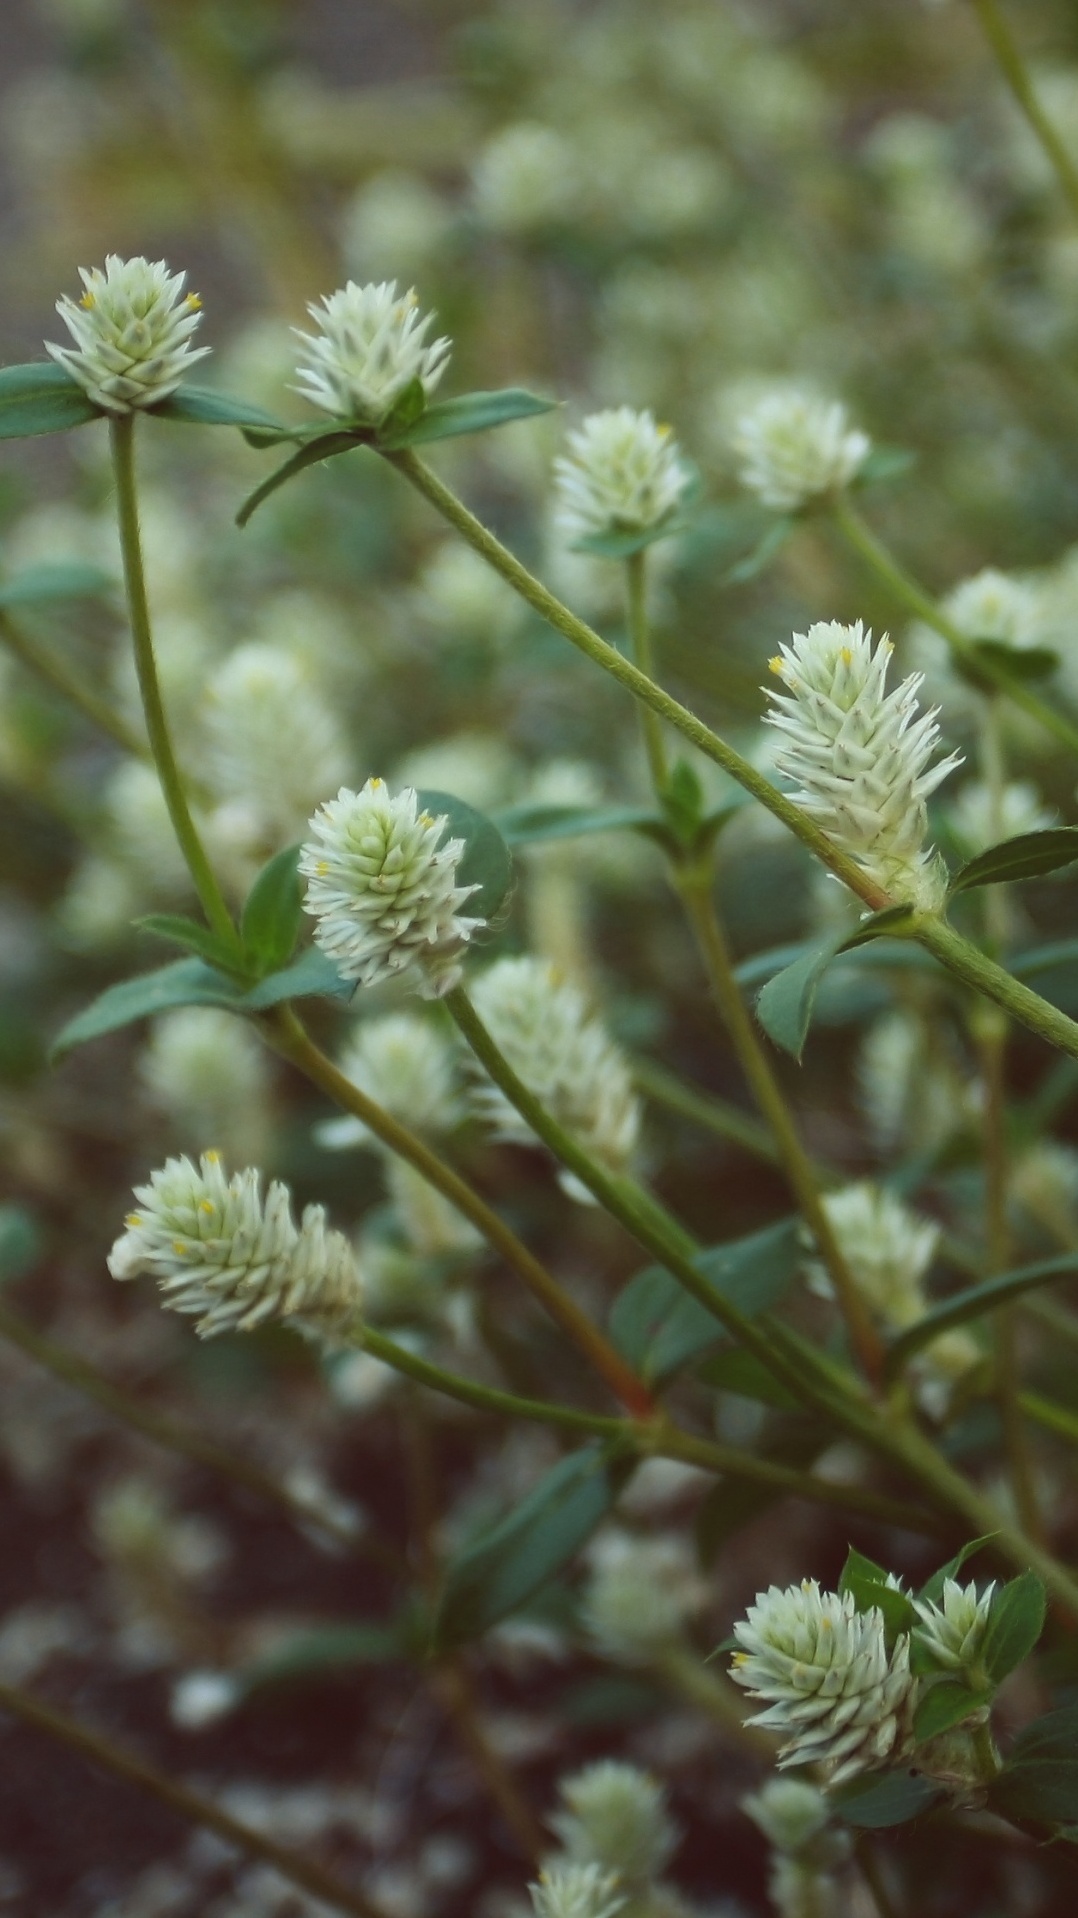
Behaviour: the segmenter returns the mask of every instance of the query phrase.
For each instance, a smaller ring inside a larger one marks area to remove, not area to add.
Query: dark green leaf
[[[866,923],[867,939],[859,940],[857,934],[851,935],[837,951],[835,963],[851,970],[856,967],[890,971],[896,969],[938,973],[940,963],[920,946],[907,938],[893,939],[887,936],[886,928],[873,929]],[[819,949],[816,943],[795,942],[760,952],[738,963],[735,976],[742,987],[749,989],[773,978],[784,969]]]
[[[703,1382],[716,1388],[784,1411],[797,1409],[801,1403],[768,1369],[756,1355],[739,1346],[730,1345],[706,1360],[699,1369],[698,1376]]]
[[[359,430],[342,430],[338,429],[320,434],[303,445],[270,474],[246,499],[236,515],[236,524],[241,527],[246,526],[257,507],[294,476],[309,466],[350,451],[359,446],[370,444],[370,435]]]
[[[237,1005],[240,1011],[260,1011],[291,999],[324,996],[350,1000],[355,993],[355,982],[343,979],[332,961],[320,948],[312,946],[303,952],[286,968],[269,974],[243,994]]]
[[[52,1045],[52,1055],[57,1058],[76,1046],[147,1017],[178,1006],[191,1005],[235,1006],[242,988],[196,958],[185,959],[112,986],[64,1026]]]
[[[880,938],[895,936],[911,923],[912,911],[907,905],[896,905],[866,916],[853,934],[846,938],[840,950],[844,953],[855,951]]]
[[[1039,1286],[1078,1271],[1078,1252],[1071,1252],[1002,1274],[956,1293],[939,1304],[892,1343],[887,1352],[887,1375],[894,1377],[913,1354],[940,1333],[982,1317]]]
[[[102,411],[60,364],[51,361],[0,368],[0,439],[36,436],[70,429],[102,416]]]
[[[407,437],[409,430],[415,427],[427,410],[427,398],[422,380],[416,375],[398,396],[390,411],[377,429],[375,437],[380,445],[408,443]]]
[[[999,1776],[989,1788],[989,1807],[1005,1817],[1040,1826],[1073,1826],[1078,1820],[1078,1707],[1055,1711],[1031,1724],[1017,1739]]]
[[[941,1788],[927,1779],[914,1774],[895,1771],[880,1775],[861,1776],[832,1794],[831,1801],[835,1813],[846,1823],[859,1829],[880,1830],[905,1823],[925,1812],[942,1797]]]
[[[720,585],[737,585],[748,583],[763,574],[777,557],[793,532],[797,522],[792,516],[781,516],[773,521],[751,552],[736,563],[720,579]]]
[[[996,1537],[995,1533],[979,1537],[966,1543],[955,1556],[937,1570],[925,1583],[918,1595],[921,1600],[941,1604],[945,1581],[955,1579],[967,1561]]]
[[[1035,1572],[1030,1570],[1010,1581],[994,1594],[980,1658],[994,1685],[998,1685],[1030,1655],[1040,1638],[1046,1615],[1046,1591],[1043,1582]]]
[[[187,385],[179,387],[168,399],[151,409],[152,416],[178,422],[211,425],[228,425],[259,430],[275,435],[286,435],[290,430],[262,408],[252,403],[210,389]]]
[[[17,1280],[35,1264],[40,1254],[42,1243],[42,1235],[34,1217],[26,1208],[16,1203],[8,1202],[0,1204],[0,1285]]]
[[[826,970],[845,942],[846,934],[842,932],[831,936],[771,978],[758,995],[755,1010],[760,1024],[774,1043],[800,1061],[819,984]]]
[[[1069,939],[1054,941],[1017,955],[1008,960],[1009,969],[1015,977],[1027,981],[1057,968],[1075,965],[1078,961],[1078,940]]]
[[[919,456],[913,450],[885,445],[874,445],[851,483],[856,489],[884,483],[902,477],[916,465]]]
[[[454,838],[463,839],[466,847],[457,868],[457,885],[475,885],[479,888],[461,908],[466,915],[494,921],[506,899],[512,882],[512,861],[508,846],[491,820],[454,796],[435,790],[421,790],[417,796],[421,807],[433,816],[445,815],[447,823],[441,839],[443,844]]]
[[[1045,646],[1018,647],[998,639],[982,638],[973,641],[968,649],[953,660],[960,673],[981,689],[998,686],[1002,680],[1023,684],[1038,681],[1051,675],[1060,665],[1059,653]]]
[[[463,1550],[448,1567],[434,1630],[435,1646],[445,1648],[475,1639],[522,1605],[572,1560],[609,1512],[633,1465],[629,1459],[612,1457],[606,1447],[590,1445],[562,1459],[502,1521]]]
[[[294,951],[303,917],[301,888],[297,865],[300,849],[298,844],[287,848],[270,859],[257,876],[243,908],[240,931],[245,951],[253,963],[254,970],[261,974],[284,967]]]
[[[1078,827],[1059,827],[1020,835],[990,848],[967,863],[953,878],[950,885],[951,896],[973,888],[995,883],[1012,882],[1046,875],[1071,865],[1078,859]]]
[[[702,1568],[710,1569],[723,1546],[745,1526],[754,1522],[785,1495],[783,1491],[742,1478],[719,1478],[700,1504],[695,1526],[697,1552]],[[774,1463],[809,1469],[831,1441],[834,1432],[822,1422],[799,1414],[771,1419],[755,1449],[756,1455]],[[720,1656],[721,1647],[710,1656]]]
[[[666,1270],[656,1265],[639,1273],[621,1293],[612,1310],[608,1326],[615,1344],[637,1371],[654,1384],[664,1380],[694,1358],[700,1357],[727,1336],[721,1323]],[[727,1299],[751,1317],[779,1303],[793,1278],[801,1257],[797,1221],[787,1220],[742,1239],[697,1254],[693,1263],[721,1299]]]
[[[680,511],[674,511],[661,520],[646,527],[624,528],[586,536],[570,543],[571,551],[614,560],[627,558],[659,541],[685,532],[692,523]]]
[[[911,1601],[906,1594],[888,1585],[886,1570],[850,1547],[838,1590],[852,1594],[858,1612],[866,1612],[874,1608],[882,1613],[889,1643],[893,1644],[899,1633],[909,1633],[918,1620]]]
[[[226,972],[235,970],[238,956],[235,949],[205,925],[183,915],[151,914],[134,921],[136,928],[192,952],[212,966],[223,968]]]
[[[914,1718],[914,1735],[918,1743],[923,1743],[951,1729],[976,1712],[983,1712],[989,1700],[989,1693],[972,1690],[956,1678],[946,1677],[934,1683],[923,1684]]]
[[[546,413],[559,403],[535,395],[523,389],[510,388],[492,392],[475,392],[428,406],[411,425],[398,426],[389,423],[378,434],[379,449],[392,451],[441,439],[486,431],[513,421]]]
[[[15,607],[71,598],[104,596],[114,594],[116,582],[111,575],[93,566],[73,562],[37,565],[20,572],[0,585],[0,607]]]
[[[270,1651],[238,1670],[237,1678],[244,1696],[298,1681],[322,1678],[359,1667],[389,1663],[405,1655],[404,1635],[399,1625],[327,1623],[291,1634]]]
[[[660,826],[662,822],[654,809],[641,807],[609,807],[569,806],[537,803],[515,806],[494,815],[494,822],[510,846],[542,842],[547,840],[579,837],[595,833]]]

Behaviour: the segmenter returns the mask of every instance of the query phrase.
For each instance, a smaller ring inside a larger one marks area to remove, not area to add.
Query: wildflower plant
[[[1071,560],[1040,581],[985,568],[936,600],[875,531],[870,489],[904,467],[854,423],[885,404],[773,231],[728,284],[708,249],[742,188],[699,127],[719,70],[736,150],[792,168],[826,142],[821,97],[729,11],[681,7],[668,35],[637,15],[614,87],[605,74],[607,6],[561,23],[579,58],[576,126],[548,125],[541,91],[486,141],[461,229],[440,215],[451,187],[395,175],[354,204],[357,253],[372,273],[386,206],[420,210],[408,243],[432,287],[351,281],[313,302],[297,350],[273,336],[273,406],[193,384],[199,305],[169,264],[111,255],[59,309],[74,344],[0,374],[0,435],[12,440],[91,424],[108,444],[130,650],[102,670],[95,626],[21,624],[20,607],[88,600],[115,621],[116,565],[0,571],[0,640],[70,721],[0,736],[0,770],[88,844],[63,910],[63,937],[122,973],[53,1035],[58,1057],[121,1032],[140,1045],[138,1135],[102,1073],[113,1136],[139,1155],[134,1207],[108,1253],[97,1192],[77,1230],[117,1281],[147,1277],[203,1340],[244,1332],[253,1375],[271,1384],[279,1473],[153,1412],[0,1311],[0,1331],[148,1437],[234,1480],[312,1536],[378,1563],[373,1618],[292,1636],[275,1615],[227,1632],[169,1586],[164,1521],[121,1541],[178,1643],[173,1720],[191,1738],[283,1680],[361,1663],[373,1688],[404,1667],[448,1722],[535,1879],[536,1918],[667,1918],[688,1908],[667,1876],[678,1838],[660,1771],[669,1752],[774,1766],[743,1804],[771,1848],[771,1897],[780,1914],[856,1908],[858,1874],[883,1884],[874,1835],[935,1808],[1007,1819],[1023,1837],[1073,1842],[1078,1734],[1069,1694],[1078,1603],[1062,1486],[1076,1422],[1052,1363],[1074,1320],[1043,1288],[1074,1273],[1075,1211],[1064,1114],[1078,1027],[1070,1012],[1065,874],[1078,862],[1078,720],[1055,687]],[[612,247],[592,389],[608,399],[556,448],[526,387],[450,393],[451,369],[546,340],[518,289],[469,303],[459,262],[480,240],[559,273],[605,221]],[[3,1678],[0,1705],[178,1807],[330,1907],[380,1918],[381,1905],[299,1851],[127,1756]],[[851,402],[775,387],[742,416],[734,436],[742,498],[690,465],[665,417],[693,444],[728,356],[766,367],[794,359],[805,328],[804,365],[849,363]],[[483,1703],[488,1655],[507,1687],[531,1657],[608,1667],[598,1687],[566,1683],[557,1808],[538,1819],[519,1721]],[[289,1439],[286,1413],[300,1397],[362,1438],[376,1420],[382,1516],[358,1519]],[[895,129],[875,142],[924,272],[945,271],[931,199],[944,148]],[[578,556],[593,625],[524,561],[549,523]],[[736,1618],[742,1528],[781,1501],[752,1550],[791,1563]],[[686,124],[676,151],[619,97],[653,68]],[[285,86],[250,115],[311,152],[313,127]],[[272,448],[278,462],[237,507],[227,549],[208,530],[220,499]],[[946,517],[955,475],[930,443],[919,480],[921,518]],[[176,502],[176,545],[141,506],[136,452],[152,440],[156,495]],[[49,1159],[3,1107],[18,1178],[33,1188]],[[644,258],[639,235],[692,235],[703,257]],[[990,473],[960,549],[994,544]],[[1047,1635],[1051,1655],[997,1713],[997,1694]],[[940,707],[922,704],[924,630],[936,636]],[[172,952],[144,965],[126,946],[129,922]],[[389,1883],[386,1908],[427,1911],[426,1888]],[[999,340],[999,357],[1036,388],[1026,342]],[[292,308],[304,285],[300,246],[277,263]],[[570,1717],[609,1741],[581,1765]],[[1049,138],[1046,149],[1078,209],[1078,176]],[[435,332],[434,307],[461,318],[461,346]],[[924,1580],[937,1534],[962,1548]],[[512,14],[505,36],[552,30]],[[824,873],[840,910],[814,908]]]

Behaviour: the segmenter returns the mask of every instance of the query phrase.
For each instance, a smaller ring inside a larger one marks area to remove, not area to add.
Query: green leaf
[[[967,1560],[992,1541],[997,1534],[993,1533],[979,1537],[966,1543],[955,1556],[937,1570],[925,1583],[918,1595],[921,1600],[937,1604],[941,1603],[945,1581],[955,1579]]]
[[[742,1347],[731,1344],[708,1359],[699,1367],[697,1376],[705,1383],[716,1388],[783,1411],[797,1410],[801,1402],[775,1376],[756,1355]]]
[[[442,439],[487,431],[514,421],[543,414],[555,408],[560,403],[542,398],[523,389],[510,388],[491,392],[478,391],[427,406],[412,424],[397,425],[389,422],[378,433],[378,447],[387,451],[396,451],[411,446],[430,443]]]
[[[262,408],[253,403],[206,388],[183,385],[164,401],[148,410],[152,416],[177,422],[210,425],[225,425],[255,429],[282,436],[290,430]]]
[[[373,436],[379,445],[395,442],[398,434],[405,436],[402,443],[407,443],[407,435],[410,429],[414,428],[427,410],[427,397],[422,380],[416,375],[398,396],[389,413],[381,423]]]
[[[0,439],[34,436],[67,430],[103,416],[102,411],[62,366],[49,360],[0,369]]]
[[[748,583],[763,574],[778,556],[794,531],[797,521],[793,516],[781,516],[773,521],[750,553],[733,565],[720,579],[719,585],[739,585]]]
[[[839,1585],[839,1592],[850,1592],[860,1613],[876,1608],[882,1613],[889,1645],[893,1644],[899,1634],[910,1632],[918,1620],[909,1595],[888,1585],[886,1570],[850,1547]]]
[[[846,936],[844,931],[831,936],[771,978],[758,995],[755,1008],[759,1022],[774,1044],[789,1053],[800,1062],[818,988],[823,975],[844,944]]]
[[[1043,1284],[1078,1272],[1078,1250],[1001,1274],[951,1295],[904,1332],[888,1348],[886,1366],[888,1377],[894,1377],[917,1351],[941,1333],[980,1318]]]
[[[134,921],[136,928],[196,954],[210,965],[228,972],[236,969],[237,955],[235,947],[228,944],[208,927],[183,915],[151,914]]]
[[[1014,977],[1027,981],[1058,968],[1078,964],[1078,939],[1055,940],[1043,946],[1027,950],[1008,959],[1008,966]]]
[[[571,542],[569,551],[614,560],[627,558],[661,540],[679,535],[689,529],[691,522],[680,510],[673,511],[660,521],[643,528],[627,528],[589,535]]]
[[[465,1548],[449,1565],[434,1627],[434,1646],[442,1649],[476,1639],[523,1604],[571,1561],[609,1512],[634,1465],[629,1457],[612,1455],[608,1448],[594,1443],[563,1458],[501,1522]]]
[[[976,1712],[983,1712],[990,1701],[990,1692],[972,1690],[956,1678],[946,1677],[934,1683],[923,1684],[914,1717],[914,1733],[917,1743],[923,1743],[951,1729]]]
[[[1000,1774],[989,1788],[988,1799],[990,1808],[1006,1817],[1039,1826],[1073,1826],[1078,1820],[1078,1707],[1054,1711],[1031,1724],[1017,1739]]]
[[[235,1006],[242,988],[199,960],[193,958],[177,961],[165,967],[112,986],[63,1027],[53,1043],[51,1056],[58,1058],[76,1046],[173,1007],[189,1005]]]
[[[8,1202],[0,1204],[0,1285],[15,1281],[32,1268],[40,1255],[42,1244],[42,1234],[34,1217],[26,1208],[16,1203]]]
[[[841,953],[850,953],[860,949],[881,938],[892,938],[900,934],[912,921],[912,909],[906,905],[896,905],[868,915],[862,920],[854,933],[847,937],[840,949]]]
[[[1029,1656],[1038,1642],[1045,1623],[1047,1599],[1044,1583],[1036,1573],[1030,1570],[1010,1581],[994,1594],[980,1658],[994,1685],[998,1685]]]
[[[1049,874],[1073,864],[1078,858],[1078,827],[1059,827],[1023,834],[992,847],[967,863],[952,879],[949,890],[950,896],[984,885],[1028,879]]]
[[[273,1649],[239,1669],[237,1677],[243,1696],[308,1679],[318,1679],[361,1667],[384,1664],[406,1656],[405,1634],[399,1624],[357,1623],[327,1623],[289,1634]]]
[[[886,483],[904,476],[917,464],[919,455],[910,449],[884,445],[874,445],[851,482],[852,488],[862,488]]]
[[[616,1301],[609,1317],[610,1335],[620,1351],[651,1384],[661,1382],[729,1336],[722,1324],[665,1269],[655,1265],[636,1275]],[[796,1220],[790,1219],[742,1239],[698,1253],[692,1262],[721,1299],[726,1299],[751,1317],[778,1304],[794,1277],[802,1255]]]
[[[895,1771],[880,1775],[862,1776],[833,1793],[830,1801],[834,1811],[844,1822],[859,1829],[880,1830],[906,1823],[925,1812],[943,1796],[941,1788],[927,1779],[914,1774]]]
[[[1018,647],[996,638],[981,638],[974,640],[963,654],[954,658],[954,665],[961,674],[981,690],[998,686],[1001,680],[1024,684],[1041,680],[1049,676],[1059,668],[1060,655],[1052,649],[1044,646]]]
[[[580,837],[595,833],[660,827],[663,823],[654,809],[642,807],[599,807],[525,803],[502,811],[492,817],[509,846],[521,845],[559,839]]]
[[[442,844],[456,837],[465,841],[465,849],[457,868],[457,884],[479,886],[462,908],[466,915],[494,921],[507,898],[513,878],[511,854],[499,830],[490,819],[454,796],[435,790],[423,789],[417,795],[421,808],[433,816],[446,815],[447,824],[442,836]]]
[[[112,576],[101,569],[80,562],[35,565],[17,574],[0,585],[0,607],[16,607],[61,599],[104,596],[114,594],[116,583]]]
[[[259,975],[284,967],[294,951],[303,918],[300,881],[297,868],[300,846],[296,844],[275,855],[264,866],[256,878],[243,908],[240,931],[245,951]]]
[[[309,466],[370,443],[370,432],[359,429],[335,430],[320,433],[301,446],[258,486],[245,500],[236,515],[236,522],[239,527],[245,527],[259,505],[297,474]]]
[[[260,1011],[291,999],[324,996],[350,1000],[355,994],[355,982],[342,978],[333,962],[320,948],[313,946],[306,950],[286,968],[271,973],[245,992],[237,1002],[237,1009],[246,1012]]]

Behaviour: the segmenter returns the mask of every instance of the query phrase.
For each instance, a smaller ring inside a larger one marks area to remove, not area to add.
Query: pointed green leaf
[[[307,467],[370,443],[370,435],[357,429],[338,430],[321,433],[303,445],[268,476],[246,499],[236,515],[236,524],[242,528],[246,526],[257,507],[293,477]]]
[[[285,967],[294,950],[303,920],[301,886],[297,869],[300,847],[298,843],[272,857],[257,876],[242,910],[241,935],[245,951],[259,974]]]
[[[427,397],[422,380],[416,375],[399,395],[389,413],[376,429],[375,438],[379,446],[396,445],[398,435],[403,436],[403,443],[407,443],[408,430],[415,427],[427,410]]]
[[[539,397],[523,389],[510,388],[491,392],[475,392],[427,406],[411,423],[390,421],[378,432],[378,449],[389,452],[442,439],[487,431],[514,421],[543,414],[555,408],[558,402]]]
[[[793,516],[782,516],[775,519],[749,554],[733,565],[720,579],[720,584],[728,586],[746,584],[762,575],[776,559],[794,531],[797,521]]]
[[[655,1265],[637,1274],[616,1300],[608,1321],[612,1340],[631,1364],[651,1383],[660,1383],[694,1359],[701,1357],[728,1336],[723,1325],[664,1268]],[[712,1286],[720,1302],[724,1298],[752,1317],[778,1304],[791,1283],[802,1255],[796,1220],[787,1220],[737,1241],[703,1251],[694,1258],[695,1267]]]
[[[755,1009],[758,1020],[772,1042],[800,1062],[820,981],[846,940],[843,932],[831,936],[771,978],[758,995]]]
[[[994,1533],[979,1537],[966,1543],[955,1556],[937,1570],[925,1583],[918,1595],[921,1600],[941,1604],[945,1582],[956,1578],[965,1563],[996,1537]]]
[[[332,960],[316,946],[312,946],[299,955],[288,967],[269,974],[243,994],[238,1006],[239,1010],[249,1012],[260,1011],[291,999],[324,996],[348,1000],[355,996],[355,982],[342,978]]]
[[[899,1634],[910,1632],[918,1620],[909,1595],[887,1584],[887,1571],[851,1547],[839,1582],[839,1592],[852,1594],[858,1612],[866,1612],[876,1608],[883,1616],[889,1644],[893,1644]]]
[[[949,890],[951,897],[973,888],[995,883],[1012,882],[1047,875],[1073,864],[1078,858],[1078,827],[1059,827],[1020,835],[990,848],[967,863],[952,879]]]
[[[611,1456],[609,1449],[594,1443],[562,1459],[502,1521],[463,1549],[449,1565],[434,1626],[435,1646],[442,1649],[472,1641],[516,1610],[569,1563],[607,1515],[633,1467],[632,1459]]]
[[[984,1713],[990,1700],[989,1692],[972,1690],[956,1678],[946,1677],[934,1683],[923,1683],[914,1718],[914,1733],[917,1743],[923,1743],[951,1729],[978,1712]]]
[[[513,875],[511,854],[499,830],[489,818],[455,797],[440,791],[423,789],[416,794],[421,808],[433,816],[445,816],[447,821],[441,844],[455,838],[464,841],[465,849],[458,864],[456,878],[459,886],[477,885],[478,889],[462,907],[464,915],[495,922],[509,894]]]
[[[265,1654],[238,1668],[236,1680],[243,1697],[306,1680],[317,1680],[362,1667],[385,1664],[407,1656],[406,1634],[400,1624],[352,1623],[327,1623],[291,1633]]]
[[[196,954],[210,965],[228,972],[237,970],[237,950],[205,925],[183,915],[151,914],[134,921],[136,928]]]
[[[1003,1769],[988,1791],[989,1808],[1008,1818],[1042,1827],[1073,1826],[1078,1820],[1078,1708],[1071,1707],[1052,1712],[1027,1727],[1014,1742]]]
[[[1006,1584],[994,1594],[980,1657],[994,1684],[998,1685],[1029,1656],[1038,1642],[1045,1623],[1047,1599],[1044,1583],[1036,1573],[1030,1570]]]
[[[642,807],[607,807],[571,806],[538,803],[518,805],[495,814],[493,820],[509,846],[529,844],[554,839],[581,837],[595,833],[653,827],[662,823],[654,809]]]
[[[164,967],[110,987],[64,1027],[53,1042],[52,1057],[59,1057],[76,1046],[176,1006],[201,1005],[235,1007],[243,988],[196,958],[180,960]]]
[[[720,1390],[784,1411],[797,1411],[802,1403],[775,1376],[757,1356],[743,1347],[731,1344],[707,1359],[698,1369],[697,1375],[701,1381]]]
[[[896,1339],[888,1348],[886,1366],[889,1377],[894,1377],[916,1352],[941,1333],[978,1319],[1045,1283],[1074,1274],[1078,1269],[1078,1250],[1002,1274],[956,1293],[939,1304]]]
[[[102,411],[62,366],[48,360],[0,369],[0,439],[36,436],[67,430],[103,416]]]
[[[0,607],[17,607],[55,600],[112,595],[116,589],[115,579],[103,570],[86,564],[60,562],[29,567],[0,584]]]
[[[952,661],[959,673],[980,689],[992,689],[1006,682],[1026,684],[1044,679],[1056,671],[1060,663],[1059,653],[1046,646],[1019,647],[996,638],[979,638]]]
[[[868,915],[863,919],[854,933],[847,937],[840,949],[842,953],[849,953],[860,949],[878,939],[898,937],[911,923],[913,916],[911,908],[905,905],[896,905]]]
[[[182,385],[166,400],[149,410],[152,416],[177,422],[210,425],[227,425],[258,430],[278,436],[286,435],[290,430],[262,408],[253,403],[206,388]]]
[[[863,1775],[830,1795],[834,1812],[847,1824],[859,1829],[880,1830],[906,1823],[925,1812],[943,1797],[942,1788],[926,1778],[907,1772],[893,1771],[883,1775],[875,1774]]]

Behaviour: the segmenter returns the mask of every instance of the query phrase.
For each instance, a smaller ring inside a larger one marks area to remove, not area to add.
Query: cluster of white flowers
[[[779,1918],[837,1918],[848,1909],[840,1874],[852,1851],[848,1834],[830,1824],[831,1810],[825,1793],[805,1780],[790,1778],[772,1778],[759,1791],[741,1800],[741,1809],[752,1819],[774,1850],[769,1863],[768,1890]]]
[[[336,799],[325,803],[308,823],[312,838],[302,846],[298,870],[308,881],[304,907],[315,919],[315,940],[345,978],[371,986],[396,977],[429,998],[444,996],[459,980],[461,952],[483,920],[461,916],[459,909],[478,887],[456,885],[456,873],[465,845],[459,838],[443,841],[447,819],[420,811],[414,788],[391,795],[383,779],[370,778],[359,793],[342,787]]]
[[[231,838],[265,855],[294,839],[325,791],[339,785],[349,774],[351,755],[336,715],[299,656],[278,646],[255,641],[238,647],[208,681],[205,710],[207,775],[213,792],[230,814]]]
[[[918,1320],[928,1310],[923,1282],[938,1245],[939,1227],[917,1214],[888,1191],[865,1180],[825,1196],[823,1203],[839,1246],[857,1286],[876,1315],[891,1329],[901,1330]],[[811,1276],[814,1289],[831,1294],[825,1271],[814,1267]]]
[[[673,513],[690,480],[669,427],[658,425],[650,412],[623,407],[588,416],[580,429],[568,435],[569,454],[555,460],[557,502],[554,522],[570,541],[612,532],[640,531],[661,525]]]
[[[426,341],[434,316],[420,312],[414,288],[399,294],[396,282],[362,285],[351,282],[307,308],[319,331],[311,335],[294,328],[308,352],[297,368],[298,390],[320,409],[347,422],[376,427],[383,423],[405,390],[417,379],[428,397],[443,375],[452,346],[448,338]]]
[[[549,962],[527,956],[500,960],[477,979],[473,994],[476,1010],[513,1070],[553,1117],[609,1171],[620,1174],[630,1164],[639,1136],[640,1110],[626,1059],[575,987],[559,979]],[[516,1109],[478,1066],[473,1067],[471,1098],[475,1112],[500,1140],[530,1144],[535,1137]],[[563,1187],[575,1198],[590,1197],[574,1178],[562,1176]]]
[[[187,1156],[170,1159],[134,1192],[139,1209],[128,1214],[125,1233],[115,1242],[107,1262],[113,1278],[128,1281],[145,1272],[157,1278],[166,1309],[199,1316],[195,1330],[204,1338],[234,1330],[249,1331],[274,1318],[321,1339],[334,1340],[359,1318],[361,1286],[354,1256],[344,1235],[327,1229],[323,1207],[306,1206],[298,1229],[293,1222],[289,1189],[275,1180],[262,1199],[260,1173],[252,1167],[227,1178],[218,1152],[203,1153],[198,1170]]]
[[[582,1616],[593,1639],[606,1656],[627,1664],[646,1664],[682,1640],[688,1621],[700,1607],[706,1595],[687,1544],[678,1535],[643,1537],[623,1532],[609,1532],[598,1539],[590,1554],[590,1572],[582,1597]]]
[[[826,1766],[831,1786],[865,1771],[900,1762],[912,1747],[912,1716],[918,1683],[910,1671],[909,1636],[900,1635],[888,1651],[883,1616],[877,1607],[858,1613],[852,1594],[823,1593],[815,1579],[784,1589],[773,1587],[759,1595],[733,1633],[742,1649],[734,1655],[730,1676],[756,1697],[768,1701],[766,1708],[747,1722],[789,1735],[778,1757],[780,1767],[816,1763]]]
[[[941,1604],[916,1598],[913,1602],[921,1623],[914,1635],[940,1668],[971,1677],[974,1673],[988,1627],[989,1615],[996,1587],[994,1580],[980,1594],[973,1581],[964,1588],[954,1579],[949,1578],[944,1581]]]
[[[230,1013],[217,1008],[192,1006],[173,1009],[157,1020],[140,1063],[140,1074],[154,1103],[196,1135],[215,1137],[228,1152],[245,1152],[257,1159],[266,1141],[271,1114],[270,1075],[267,1052],[247,1024]]]
[[[781,694],[769,689],[772,707],[765,718],[782,736],[782,750],[776,756],[777,769],[800,783],[792,798],[895,899],[928,911],[940,907],[947,879],[937,856],[924,846],[927,833],[926,800],[960,761],[955,754],[929,767],[940,737],[933,710],[919,714],[917,697],[922,675],[913,674],[888,695],[884,687],[892,648],[885,638],[875,649],[861,623],[818,622],[783,646],[770,667],[788,690]]]
[[[109,254],[104,270],[79,268],[85,291],[77,304],[65,295],[57,303],[57,310],[76,344],[70,348],[46,342],[46,350],[103,409],[117,415],[158,404],[173,393],[191,366],[208,355],[210,348],[194,348],[190,342],[202,315],[198,295],[183,292],[186,273],[171,274],[165,261],[151,262],[140,256],[127,260]]]
[[[537,122],[520,122],[500,130],[481,151],[473,171],[475,206],[481,222],[495,231],[517,235],[540,231],[565,219],[577,210],[582,197],[580,158],[556,130]]]
[[[341,1071],[360,1090],[413,1131],[429,1135],[450,1132],[463,1116],[454,1045],[428,1018],[404,1011],[361,1022],[337,1059]],[[378,1143],[359,1119],[349,1116],[322,1122],[317,1133],[321,1143],[333,1147]]]
[[[559,1793],[565,1808],[554,1813],[549,1821],[571,1863],[593,1864],[616,1875],[623,1887],[643,1886],[661,1875],[677,1843],[677,1832],[666,1810],[664,1790],[655,1778],[632,1764],[610,1760],[597,1762],[559,1781]]]
[[[872,448],[868,436],[850,426],[844,405],[809,394],[782,389],[765,395],[737,423],[733,437],[734,450],[741,462],[740,477],[743,484],[769,506],[784,512],[798,511],[813,500],[839,491],[857,475]]]

